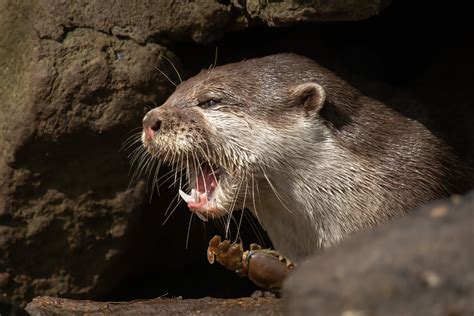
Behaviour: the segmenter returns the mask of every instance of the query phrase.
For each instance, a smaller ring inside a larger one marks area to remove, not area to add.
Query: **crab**
[[[270,249],[263,249],[260,245],[252,243],[248,251],[244,251],[242,242],[232,242],[228,240],[222,241],[220,236],[216,235],[210,240],[207,252],[207,257],[210,264],[212,264],[216,261],[228,269],[234,271],[241,276],[247,276],[254,283],[261,288],[270,291],[280,289],[289,272],[296,267],[295,263],[283,256],[277,251]]]

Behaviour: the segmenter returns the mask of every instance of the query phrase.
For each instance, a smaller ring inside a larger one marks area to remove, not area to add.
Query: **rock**
[[[301,1],[293,0],[275,1],[253,0],[248,0],[246,3],[246,8],[252,18],[259,18],[271,26],[283,26],[293,24],[300,22],[315,21],[353,21],[365,19],[379,14],[391,1],[381,0],[347,1]]]
[[[112,0],[102,1],[94,1],[84,0],[71,2],[60,2],[52,0],[42,0],[37,2],[34,14],[34,24],[41,38],[61,39],[71,30],[78,28],[86,28],[112,35],[130,38],[140,43],[154,42],[154,39],[191,40],[201,43],[207,43],[221,37],[225,31],[245,28],[247,24],[245,19],[239,18],[243,11],[225,1],[202,0],[192,1],[170,1],[166,0],[150,1],[116,2]]]
[[[463,198],[455,197],[450,200],[442,200],[423,207],[407,216],[370,231],[364,232],[314,257],[300,266],[288,280],[284,287],[285,311],[293,315],[313,315],[315,311],[323,315],[472,315],[474,311],[474,253],[473,249],[474,231],[474,191]]]
[[[118,283],[124,267],[119,257],[130,241],[129,231],[139,216],[145,196],[143,180],[130,185],[129,160],[120,149],[132,129],[140,126],[142,115],[155,103],[162,103],[172,86],[154,67],[171,74],[172,69],[163,55],[179,66],[176,57],[164,47],[151,43],[144,45],[88,28],[73,28],[59,40],[39,38],[30,19],[35,13],[26,2],[2,1],[0,5],[0,70],[1,74],[0,143],[0,291],[17,303],[25,303],[38,294],[61,295],[80,297],[98,295]]]
[[[220,39],[225,32],[243,29],[251,25],[263,22],[271,26],[282,26],[305,21],[351,21],[364,19],[377,14],[389,4],[391,0],[339,1],[298,1],[292,0],[276,1],[248,0],[243,5],[241,1],[221,1],[207,0],[187,1],[183,0],[177,1],[160,0],[152,2],[146,1],[122,2],[118,3],[112,0],[100,1],[81,0],[73,3],[50,0],[41,0],[36,3],[34,13],[32,17],[34,26],[38,31],[41,38],[49,38],[58,40],[66,36],[69,31],[78,28],[84,28],[93,29],[107,34],[130,38],[140,43],[152,42],[168,40],[177,41],[193,41],[204,44]]]
[[[38,297],[28,304],[26,309],[32,316],[75,315],[93,314],[94,315],[201,315],[238,315],[242,314],[249,315],[282,315],[280,301],[279,299],[271,298],[263,298],[217,299],[213,298],[191,299],[168,299],[160,298],[151,300],[147,300],[128,302],[108,302],[76,301],[72,300],[48,297]]]

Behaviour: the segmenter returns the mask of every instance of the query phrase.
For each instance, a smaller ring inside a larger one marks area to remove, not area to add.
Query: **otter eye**
[[[209,100],[199,103],[198,106],[203,108],[207,108],[212,107],[218,104],[218,101],[213,99],[209,99]]]

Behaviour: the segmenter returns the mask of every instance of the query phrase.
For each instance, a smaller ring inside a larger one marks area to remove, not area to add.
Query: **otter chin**
[[[451,194],[462,177],[457,159],[449,147],[417,121],[404,116],[382,103],[365,96],[346,82],[312,60],[292,54],[280,54],[226,65],[206,70],[180,84],[164,104],[148,112],[143,120],[142,142],[147,151],[155,158],[174,167],[179,178],[185,179],[178,189],[181,197],[192,211],[202,220],[230,215],[236,209],[249,208],[267,232],[276,249],[291,259],[297,261],[322,248],[330,246],[351,233],[382,223],[428,201]]]

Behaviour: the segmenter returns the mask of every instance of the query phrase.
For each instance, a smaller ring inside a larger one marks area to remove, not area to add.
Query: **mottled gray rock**
[[[162,299],[146,300],[130,302],[106,302],[78,301],[48,297],[37,297],[25,307],[32,316],[77,315],[91,314],[96,315],[244,315],[282,315],[280,300],[275,298],[262,298],[218,299],[213,298],[191,299],[179,300],[181,299]]]
[[[435,202],[416,211],[410,215],[368,232],[362,233],[314,257],[299,267],[289,279],[284,288],[285,310],[292,315],[389,315],[473,315],[474,308],[474,192],[468,196]]]

